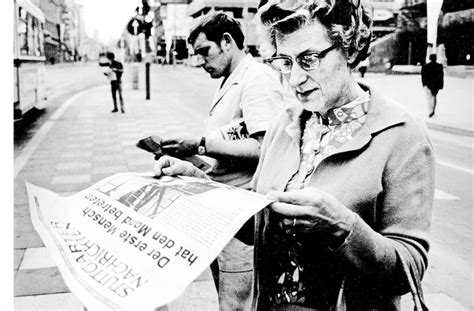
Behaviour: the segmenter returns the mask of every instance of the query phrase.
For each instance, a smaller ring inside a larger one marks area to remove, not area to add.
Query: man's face
[[[194,52],[200,57],[200,64],[204,69],[204,70],[210,74],[211,78],[216,79],[229,74],[230,62],[230,58],[228,54],[222,49],[220,45],[213,41],[209,41],[204,33],[200,33],[196,39],[193,45]]]
[[[338,49],[334,49],[321,58],[318,65],[311,71],[307,71],[301,68],[294,59],[298,56],[310,52],[320,52],[331,46],[332,44],[328,37],[326,27],[316,21],[313,24],[305,26],[290,34],[286,35],[276,42],[277,54],[291,57],[293,61],[292,71],[285,75],[297,98],[306,110],[324,113],[330,109],[336,107],[345,100],[350,76],[346,59],[342,51]]]

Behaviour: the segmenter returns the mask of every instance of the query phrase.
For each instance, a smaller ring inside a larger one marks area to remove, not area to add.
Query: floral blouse
[[[276,257],[271,270],[272,276],[267,284],[272,284],[267,290],[270,306],[285,305],[297,305],[314,308],[329,307],[336,301],[337,293],[335,290],[323,293],[329,287],[328,280],[317,280],[317,268],[313,267],[317,264],[318,253],[307,249],[309,245],[318,245],[319,242],[310,237],[297,234],[286,228],[276,228],[274,233],[269,235],[271,247],[275,250]],[[310,116],[305,123],[301,144],[301,158],[299,169],[287,184],[286,191],[296,190],[304,188],[320,162],[332,154],[355,136],[365,123],[371,96],[366,92],[355,100],[341,107],[335,108],[328,112],[327,120],[323,120],[317,112],[312,112]],[[338,289],[340,285],[334,284],[333,288]],[[315,250],[319,247],[310,247]],[[320,287],[316,286],[319,281]],[[321,286],[325,290],[320,290]]]

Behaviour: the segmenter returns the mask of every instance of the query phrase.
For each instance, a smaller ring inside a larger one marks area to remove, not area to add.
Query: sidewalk
[[[126,114],[110,113],[112,107],[109,86],[93,88],[78,94],[73,100],[66,102],[61,109],[51,117],[15,160],[14,201],[14,297],[15,310],[83,310],[83,306],[69,290],[31,223],[24,180],[68,196],[108,176],[122,171],[141,172],[150,172],[153,165],[153,157],[135,147],[136,140],[153,134],[166,136],[181,133],[192,135],[201,135],[208,106],[218,82],[210,79],[206,73],[199,69],[180,66],[170,67],[152,66],[151,100],[146,101],[141,63],[140,90],[132,90],[131,75],[124,76],[124,94]],[[447,79],[446,90],[441,93],[438,113],[433,120],[426,120],[445,129],[456,129],[466,133],[472,133],[472,100],[465,100],[466,92],[454,91],[462,81]],[[217,310],[217,297],[210,272],[206,270],[187,290],[181,297],[170,305],[170,310]],[[376,86],[385,87],[389,83],[395,87],[388,92],[399,96],[416,99],[417,106],[406,107],[421,116],[424,103],[421,98],[424,94],[415,90],[419,85],[403,76],[379,76],[368,74],[366,80]],[[433,310],[463,310],[459,304],[445,295],[427,293],[427,299]],[[452,101],[451,105],[444,104],[448,99]],[[410,86],[410,91],[401,91]]]
[[[365,82],[384,92],[389,97],[394,99],[404,106],[410,112],[420,117],[427,124],[428,128],[466,136],[474,136],[474,115],[473,111],[474,99],[474,78],[458,78],[445,76],[444,87],[438,94],[436,112],[432,118],[427,117],[428,113],[425,94],[421,84],[421,79],[420,75],[390,75],[367,73],[364,79],[360,79],[357,73],[353,73],[361,82]]]
[[[15,310],[83,310],[83,305],[69,291],[56,267],[31,223],[25,186],[25,180],[54,191],[66,196],[81,190],[106,177],[119,172],[148,172],[152,170],[154,161],[152,156],[136,147],[135,143],[140,139],[153,134],[167,136],[179,133],[198,136],[203,130],[203,123],[216,81],[209,80],[206,74],[198,69],[190,70],[178,67],[174,70],[170,68],[164,68],[165,74],[159,69],[151,75],[152,87],[151,100],[145,100],[145,91],[142,82],[139,90],[133,90],[127,76],[124,84],[125,114],[117,113],[112,114],[112,101],[110,97],[110,86],[96,87],[81,93],[72,101],[64,104],[69,105],[62,114],[54,114],[50,119],[24,149],[21,155],[15,159],[15,171],[16,175],[14,185],[14,300]],[[187,290],[185,294],[170,305],[170,310],[217,310],[217,296],[210,271],[206,270]],[[184,69],[187,79],[182,79]],[[177,80],[181,83],[169,83]]]

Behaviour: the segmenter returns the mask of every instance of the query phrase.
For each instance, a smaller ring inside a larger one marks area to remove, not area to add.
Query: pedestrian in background
[[[244,52],[244,35],[238,21],[224,13],[212,13],[201,21],[190,33],[188,40],[199,60],[199,64],[214,79],[223,78],[210,106],[204,134],[199,137],[155,137],[155,145],[159,146],[160,152],[180,158],[184,158],[195,154],[213,157],[217,163],[207,173],[212,180],[250,190],[250,182],[259,160],[261,143],[266,132],[269,128],[271,121],[283,107],[283,91],[278,78],[280,76],[268,66],[258,62],[251,55]],[[249,310],[252,296],[253,270],[253,231],[254,220],[250,219],[244,226],[243,232],[251,232],[246,236],[237,234],[223,250],[211,267],[218,294],[220,310]]]
[[[422,82],[427,98],[428,108],[429,117],[431,118],[435,113],[437,101],[436,97],[440,89],[443,89],[444,84],[444,80],[443,65],[436,62],[437,58],[435,54],[432,54],[429,56],[430,62],[422,66],[421,74]]]
[[[411,291],[417,310],[425,310],[420,282],[428,264],[429,232],[434,194],[435,162],[432,146],[423,123],[374,89],[356,81],[351,72],[368,54],[371,35],[371,17],[360,1],[326,0],[272,0],[258,10],[257,15],[268,32],[277,53],[266,61],[284,74],[299,102],[282,110],[265,136],[259,164],[252,183],[253,189],[275,201],[257,215],[255,234],[255,291],[252,310],[308,311],[313,310],[401,310],[400,297]],[[204,173],[187,162],[170,157],[163,157],[154,164],[155,175],[182,174],[205,177]]]
[[[117,101],[117,92],[119,96],[121,112],[124,113],[124,104],[122,92],[122,86],[121,79],[123,72],[123,67],[122,63],[115,60],[115,55],[111,52],[107,52],[106,56],[110,63],[108,70],[104,73],[108,78],[111,84],[111,90],[114,108],[111,112],[113,113],[118,112]]]

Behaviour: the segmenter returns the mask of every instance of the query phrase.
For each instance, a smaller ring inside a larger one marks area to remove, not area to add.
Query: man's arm
[[[208,140],[206,137],[206,155],[217,158],[222,157],[233,157],[247,159],[251,159],[258,160],[260,155],[261,147],[261,143],[266,132],[262,131],[252,135],[248,138],[236,140],[226,140],[215,138],[210,137]]]
[[[123,65],[120,63],[118,62],[112,66],[111,67],[112,70],[116,72],[123,72]]]
[[[259,160],[261,143],[265,134],[264,130],[253,134],[248,138],[236,140],[225,140],[217,135],[208,135],[206,138],[206,142],[205,147],[206,151],[205,155],[217,158],[228,158],[230,157]],[[180,158],[187,157],[198,153],[198,147],[201,141],[201,137],[187,138],[179,137],[181,138],[170,138],[161,140],[161,146],[163,153],[171,155]]]
[[[426,77],[425,71],[426,67],[424,66],[422,66],[421,70],[421,74],[422,86],[425,86],[426,84],[426,80],[425,75]]]
[[[258,67],[252,68],[251,76],[245,77],[244,84],[245,82],[240,100],[240,107],[242,111],[242,118],[250,137],[237,139],[224,139],[218,129],[211,133],[206,135],[206,151],[205,155],[215,158],[235,158],[255,160],[258,161],[260,155],[261,143],[269,124],[278,111],[283,107],[283,89],[275,72],[264,65],[255,65]],[[202,137],[188,139],[164,139],[162,142],[162,148],[165,153],[178,157],[185,157],[196,153]]]

